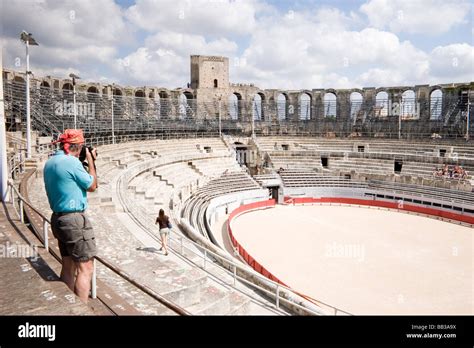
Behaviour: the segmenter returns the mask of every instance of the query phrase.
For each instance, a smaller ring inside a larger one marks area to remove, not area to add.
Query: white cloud
[[[452,28],[460,24],[466,23],[471,6],[469,2],[464,0],[419,0],[415,1],[409,0],[370,0],[360,7],[360,11],[366,14],[371,25],[380,29],[388,29],[394,32],[420,33],[430,35],[434,35],[447,32]]]
[[[336,11],[329,16],[319,13],[314,16],[294,12],[294,19],[286,18],[279,20],[268,20],[260,25],[255,31],[249,46],[243,55],[248,65],[242,67],[235,67],[234,79],[243,78],[245,82],[250,82],[252,78],[256,78],[256,83],[266,88],[309,88],[332,87],[336,88],[357,87],[376,84],[380,85],[413,83],[428,78],[428,55],[407,41],[401,42],[395,34],[371,28],[355,31],[350,30],[347,25],[341,25],[348,19]]]
[[[326,6],[284,13],[260,0],[183,0],[176,2],[169,0],[141,0],[127,9],[123,9],[111,0],[57,1],[48,0],[20,1],[3,1],[2,23],[4,27],[4,64],[22,71],[24,67],[14,67],[17,57],[24,63],[24,47],[18,39],[19,32],[24,29],[32,32],[41,45],[31,49],[31,63],[33,72],[63,76],[72,69],[85,79],[107,81],[135,85],[158,85],[172,88],[185,85],[189,80],[190,54],[229,56],[231,81],[253,83],[262,88],[298,89],[303,88],[343,88],[371,86],[409,85],[431,83],[473,81],[473,46],[465,43],[446,43],[445,36],[442,44],[428,53],[416,46],[417,41],[400,40],[397,31],[422,33],[427,29],[444,32],[465,21],[466,2],[454,7],[452,2],[420,2],[371,0],[361,7],[361,12],[346,13],[338,9]],[[361,13],[366,13],[373,27],[366,27],[361,18]],[[404,15],[398,18],[399,10]],[[442,20],[437,12],[442,12]]]
[[[124,20],[121,8],[112,0],[95,1],[91,0],[75,1],[71,0],[63,1],[29,0],[19,1],[7,0],[2,3],[2,11],[1,18],[3,30],[5,56],[4,61],[5,66],[22,70],[23,68],[14,65],[19,61],[24,65],[25,50],[24,45],[19,38],[20,31],[25,30],[32,33],[40,45],[30,48],[30,62],[32,70],[36,72],[46,72],[51,75],[68,71],[72,69],[92,78],[100,75],[97,71],[98,67],[107,66],[115,57],[122,42],[131,43],[131,29]]]
[[[219,35],[236,35],[248,34],[252,32],[256,25],[256,13],[263,5],[259,4],[258,0],[177,0],[137,0],[136,4],[130,7],[127,11],[127,16],[129,20],[139,27],[148,31],[167,30],[191,34],[208,35],[214,36]]]
[[[75,48],[85,45],[115,45],[124,40],[130,40],[129,29],[123,19],[121,8],[112,0],[103,0],[99,1],[89,0],[76,1],[72,0],[61,1],[29,0],[16,1],[12,0],[5,0],[3,4],[2,22],[5,36],[14,38],[18,38],[21,31],[25,30],[32,33],[41,45],[54,46],[61,46],[67,48]]]
[[[123,58],[117,60],[116,70],[122,74],[127,74],[128,79],[137,83],[143,83],[174,87],[185,86],[189,79],[190,55],[194,54],[213,55],[234,56],[238,48],[236,43],[225,39],[221,39],[210,41],[206,41],[204,37],[197,35],[190,35],[167,31],[148,37],[145,41],[145,46],[139,48],[134,52]]]
[[[430,57],[430,72],[432,76],[441,80],[444,82],[450,82],[454,80],[461,79],[467,82],[474,81],[474,47],[468,44],[452,44],[445,46],[439,46],[432,50]]]

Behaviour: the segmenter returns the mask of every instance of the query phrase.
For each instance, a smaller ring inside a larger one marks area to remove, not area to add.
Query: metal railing
[[[74,90],[71,84],[64,84],[63,89],[38,86],[33,83],[30,87],[31,114],[33,118],[33,128],[47,134],[55,133],[65,128],[73,128],[77,117],[77,127],[85,129],[85,133],[144,132],[150,130],[154,131],[167,127],[173,131],[200,129],[218,132],[221,128],[225,132],[249,135],[250,125],[257,135],[260,131],[296,134],[306,132],[313,134],[344,137],[356,134],[369,137],[422,138],[437,134],[445,138],[462,138],[468,136],[472,122],[468,119],[462,122],[466,116],[458,111],[464,110],[468,102],[467,98],[452,95],[448,92],[442,96],[416,99],[406,97],[385,99],[390,97],[370,99],[351,100],[349,96],[330,100],[318,101],[315,97],[303,92],[300,97],[293,100],[280,95],[274,99],[260,99],[257,103],[252,95],[246,96],[242,99],[233,94],[230,99],[218,99],[199,100],[191,92],[177,93],[172,98],[168,92],[145,95],[143,91],[130,92],[117,86],[112,90],[99,90],[95,87],[88,88],[88,92]],[[19,129],[23,127],[26,114],[26,87],[24,82],[4,79],[5,113],[8,128]]]
[[[230,286],[235,286],[237,281],[241,281],[254,289],[274,298],[275,302],[275,307],[279,310],[281,302],[297,308],[305,313],[313,315],[319,315],[324,314],[323,310],[319,311],[300,304],[295,302],[294,298],[298,298],[302,296],[288,287],[271,280],[249,268],[249,267],[216,252],[210,249],[208,245],[203,245],[185,237],[184,234],[179,234],[171,232],[169,237],[170,245],[170,249],[183,257],[190,259],[185,255],[185,251],[202,258],[202,264],[194,263],[205,271],[209,268],[208,264],[211,264],[221,270],[225,271],[232,279]],[[154,240],[159,241],[158,234],[159,230],[148,215],[127,197],[125,183],[125,175],[121,175],[117,180],[116,189],[120,202],[125,209],[136,223],[144,229]],[[318,300],[316,306],[321,305],[331,309],[335,315],[340,314],[351,315],[353,314]],[[180,209],[182,200],[174,206],[174,210]],[[201,243],[208,244],[205,240],[201,240]],[[187,226],[188,229],[194,229],[193,227]],[[246,279],[251,278],[253,281]]]
[[[104,265],[104,266],[129,282],[168,308],[181,315],[190,315],[190,312],[168,300],[148,287],[138,282],[125,272],[112,264],[112,263],[100,256],[95,256],[93,260],[93,272],[91,282],[91,297],[96,300],[97,296],[97,261]],[[10,202],[19,218],[21,223],[25,223],[25,213],[24,208],[26,204],[32,211],[40,217],[42,221],[42,236],[37,235],[38,239],[43,243],[46,252],[48,252],[53,255],[57,261],[61,262],[60,258],[54,251],[50,249],[49,241],[48,228],[51,224],[50,220],[22,196],[16,187],[10,182],[8,182],[8,186],[10,195]],[[18,211],[15,206],[15,200],[18,204]]]

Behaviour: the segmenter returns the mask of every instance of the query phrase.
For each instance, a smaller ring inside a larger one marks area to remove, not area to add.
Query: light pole
[[[30,74],[29,65],[29,45],[34,45],[38,46],[38,44],[33,37],[32,34],[24,31],[20,35],[20,39],[25,43],[26,47],[26,119],[27,127],[26,131],[27,143],[27,151],[26,158],[29,159],[31,158],[31,126],[30,105],[30,91],[29,84],[30,86],[29,79]]]
[[[398,138],[400,141],[401,137],[401,112],[399,112],[398,121]]]
[[[114,125],[114,88],[115,90],[114,85],[110,85],[112,86],[109,86],[111,90],[111,118],[112,136],[112,144],[115,144],[115,140]]]
[[[222,129],[221,124],[221,97],[222,99],[221,95],[218,99],[218,109],[219,125],[219,137],[221,137],[221,127]]]
[[[252,104],[251,109],[252,112],[250,113],[251,121],[251,136],[253,140],[255,137],[254,127],[254,123],[255,117],[254,112],[256,112],[256,110],[254,110],[255,105],[255,101],[253,100],[252,99],[251,106]]]
[[[3,82],[3,73],[2,56],[0,53],[0,69],[2,73],[0,76],[0,187],[1,201],[6,202],[8,198],[7,194],[8,190],[7,182],[8,178],[7,160],[6,139],[5,121],[4,112]]]
[[[76,79],[80,79],[80,77],[72,73],[71,72],[68,76],[72,78],[73,86],[73,98],[74,116],[74,129],[77,129],[77,115],[76,98],[76,91],[75,87],[76,83],[75,81]]]
[[[469,126],[470,128],[470,96],[468,95],[467,112],[467,118],[466,123],[467,121],[466,130],[466,141],[469,141],[470,137]]]

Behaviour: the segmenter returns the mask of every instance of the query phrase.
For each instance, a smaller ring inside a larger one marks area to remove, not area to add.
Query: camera
[[[94,157],[94,155],[92,155],[92,151],[95,149],[91,146],[83,146],[79,156],[79,159],[84,167],[87,168],[88,168],[90,164],[86,162],[86,148],[90,150],[88,151],[91,153],[93,160],[94,169],[95,167],[96,169],[95,164],[96,157]],[[97,155],[97,151],[95,155],[98,156]]]

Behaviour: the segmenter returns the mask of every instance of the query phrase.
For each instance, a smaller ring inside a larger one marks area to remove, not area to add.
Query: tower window
[[[214,79],[214,88],[218,88],[218,80],[216,79]]]

